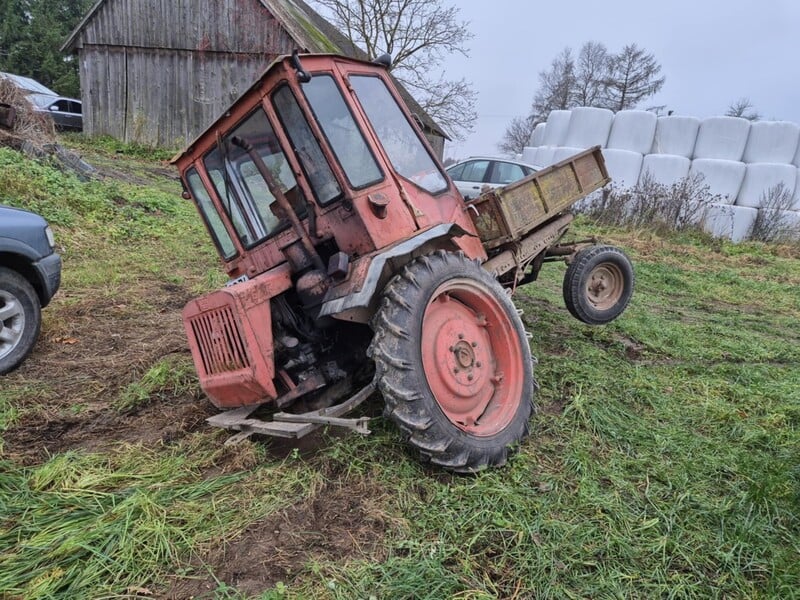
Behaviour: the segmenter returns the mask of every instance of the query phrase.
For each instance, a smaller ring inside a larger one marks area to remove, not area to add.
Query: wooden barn
[[[63,51],[78,54],[85,132],[89,135],[109,135],[124,141],[177,149],[196,137],[257,79],[276,56],[290,53],[294,50],[341,54],[361,58],[367,57],[335,28],[301,0],[98,0],[62,47]],[[403,89],[405,100],[422,121],[427,136],[441,158],[446,135]]]

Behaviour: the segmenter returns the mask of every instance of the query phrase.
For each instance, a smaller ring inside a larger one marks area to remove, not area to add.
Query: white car
[[[507,159],[488,157],[472,157],[447,168],[446,171],[455,184],[464,199],[471,199],[480,195],[483,191],[507,185],[525,177],[541,169],[541,167]]]

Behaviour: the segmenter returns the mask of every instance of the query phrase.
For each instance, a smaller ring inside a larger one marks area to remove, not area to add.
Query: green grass
[[[324,436],[317,452],[280,453],[269,441],[227,449],[224,434],[202,427],[173,444],[113,445],[104,451],[68,451],[30,465],[6,460],[0,467],[0,598],[132,597],[139,588],[162,593],[174,577],[218,577],[207,598],[441,599],[561,598],[800,598],[800,263],[795,249],[753,244],[730,245],[689,233],[665,239],[648,233],[596,228],[580,220],[575,236],[596,234],[625,248],[635,263],[638,288],[628,312],[609,326],[593,328],[571,319],[561,300],[562,265],[545,265],[539,281],[520,290],[515,297],[538,358],[539,413],[532,422],[532,434],[506,468],[461,478],[419,465],[387,421],[372,422],[373,436]],[[144,184],[111,180],[84,183],[0,149],[0,193],[4,201],[36,209],[52,220],[65,257],[64,285],[46,320],[45,335],[79,313],[88,300],[104,296],[144,319],[157,309],[146,287],[154,283],[178,284],[195,295],[224,281],[193,208],[179,198],[178,184],[146,174],[161,156],[82,141],[76,142],[90,160],[113,162],[140,173]],[[201,557],[225,544],[236,544],[248,526],[315,502],[324,507],[331,490],[340,486],[354,494],[370,518],[381,522],[375,557],[358,554],[321,557],[309,551],[292,576],[249,595],[223,579]],[[156,356],[148,365],[132,364],[129,379],[107,403],[123,411],[168,404],[176,396],[197,391],[187,354]],[[0,428],[9,429],[57,382],[13,376],[0,389]],[[76,397],[74,412],[81,415],[85,402]]]
[[[114,403],[115,408],[122,411],[134,409],[154,400],[167,400],[171,397],[187,393],[194,393],[197,389],[193,363],[189,356],[171,356],[159,361],[148,369],[139,380],[133,382],[126,387]]]

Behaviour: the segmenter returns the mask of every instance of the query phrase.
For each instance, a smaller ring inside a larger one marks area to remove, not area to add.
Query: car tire
[[[32,350],[38,338],[41,326],[41,310],[39,298],[31,284],[17,272],[0,266],[0,375],[6,374],[19,366]]]
[[[588,246],[577,253],[566,271],[563,282],[563,295],[566,306],[573,316],[584,323],[591,325],[607,324],[617,318],[626,308],[633,294],[635,282],[634,270],[630,261],[623,251],[613,246]]]

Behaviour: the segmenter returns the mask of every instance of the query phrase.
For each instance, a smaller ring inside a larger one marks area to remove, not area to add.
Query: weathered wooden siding
[[[335,51],[337,47],[327,37],[345,38],[314,12],[312,19],[285,0],[269,0],[269,10],[261,0],[107,0],[99,4],[69,40],[67,47],[79,54],[85,132],[90,135],[110,135],[121,140],[170,147],[179,146],[197,136],[234,100],[255,81],[274,56],[289,53],[299,46],[316,51]],[[441,157],[443,140],[435,135],[430,139]],[[419,108],[404,91],[406,101]],[[428,127],[435,131],[435,125],[427,117]]]
[[[291,52],[297,45],[259,0],[107,0],[92,17],[81,32],[77,41],[84,112],[84,130],[90,135],[109,135],[125,141],[177,148],[197,136],[252,84],[276,55]]]
[[[88,45],[179,49],[212,52],[248,53],[262,52],[264,48],[283,47],[288,36],[281,26],[259,0],[107,0],[95,13],[81,32],[76,42],[77,47]]]
[[[86,108],[84,116],[84,129],[88,135],[106,134],[125,141],[160,146],[178,148],[196,137],[260,76],[275,55],[254,55],[228,54],[150,49],[84,46],[81,52],[81,85]]]

